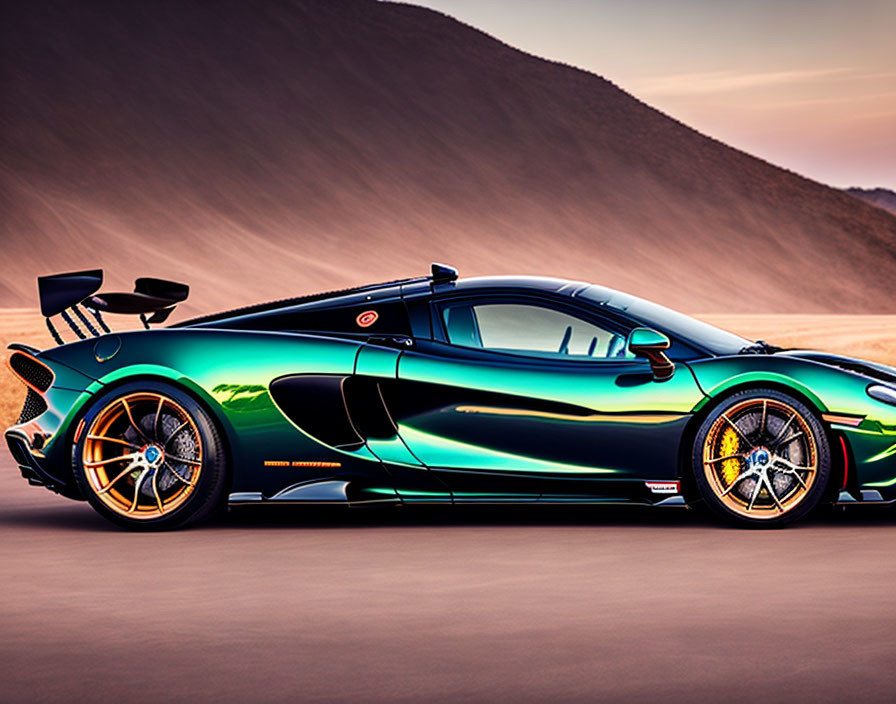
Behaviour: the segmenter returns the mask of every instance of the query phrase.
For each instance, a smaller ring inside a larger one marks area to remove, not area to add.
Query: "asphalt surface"
[[[378,701],[650,701],[892,701],[896,687],[896,519],[892,511],[869,510],[829,516],[780,532],[725,529],[690,511],[512,509],[236,512],[211,526],[167,534],[129,534],[109,526],[88,507],[26,485],[4,452],[0,467],[0,697],[3,702],[67,702],[114,700],[125,702]]]

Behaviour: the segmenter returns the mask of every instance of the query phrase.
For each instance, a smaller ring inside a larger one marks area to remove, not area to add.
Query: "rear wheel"
[[[86,498],[101,515],[118,524],[136,530],[155,530],[175,528],[207,518],[220,504],[224,489],[226,462],[220,436],[207,413],[192,397],[176,387],[154,382],[141,382],[124,386],[99,399],[84,419],[84,426],[73,452],[74,473]]]
[[[695,440],[693,462],[697,485],[705,502],[717,515],[743,526],[756,527],[775,527],[795,521],[809,513],[820,501],[829,477],[831,464],[829,443],[820,421],[804,403],[780,391],[758,389],[735,393],[712,411],[702,425]]]

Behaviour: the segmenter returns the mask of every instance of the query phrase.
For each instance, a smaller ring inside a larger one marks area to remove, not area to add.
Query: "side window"
[[[512,303],[482,303],[460,302],[444,307],[442,314],[449,342],[454,345],[544,357],[567,358],[632,358],[626,349],[624,336],[602,328],[578,317],[550,308],[534,304]]]

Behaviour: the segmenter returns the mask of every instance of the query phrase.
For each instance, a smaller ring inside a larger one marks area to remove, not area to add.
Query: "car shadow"
[[[275,529],[354,529],[416,527],[447,527],[530,526],[534,527],[569,526],[598,527],[664,527],[682,529],[704,528],[732,529],[700,508],[656,508],[636,506],[407,506],[364,508],[329,506],[293,506],[249,506],[233,507],[192,530]],[[69,530],[83,532],[118,532],[122,530],[95,513],[85,502],[54,505],[3,507],[0,511],[0,528],[24,527],[47,530]],[[888,506],[858,506],[822,510],[795,525],[793,529],[815,526],[890,526],[896,523],[896,510]]]
[[[304,527],[323,528],[413,527],[562,526],[578,526],[593,527],[612,526],[688,528],[716,528],[731,530],[730,526],[717,520],[702,508],[655,508],[640,506],[493,506],[403,506],[383,508],[306,507],[292,506],[237,507],[216,519],[212,525],[219,528],[241,527],[294,528]],[[846,508],[827,508],[796,524],[794,528],[817,525],[848,525],[889,526],[896,522],[896,510],[882,506],[863,506]]]
[[[0,510],[0,529],[6,528],[25,527],[39,529],[53,529],[87,531],[115,531],[119,529],[98,515],[88,504],[81,502],[66,502],[58,506],[6,507]]]
[[[652,509],[648,507],[590,506],[541,507],[535,506],[421,506],[420,505],[370,508],[283,506],[235,507],[215,522],[217,526],[320,527],[344,527],[511,526],[572,526],[577,525],[590,526],[630,524],[683,526],[712,524],[707,518],[694,511],[683,509]]]

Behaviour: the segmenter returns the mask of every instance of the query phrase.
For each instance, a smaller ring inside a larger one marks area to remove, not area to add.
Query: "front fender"
[[[886,499],[896,499],[896,407],[872,399],[865,390],[875,381],[862,374],[803,358],[771,355],[751,355],[703,360],[690,364],[699,385],[710,398],[700,404],[697,410],[707,403],[739,388],[769,384],[798,393],[810,401],[821,414],[854,417],[855,423],[838,423],[836,419],[823,419],[832,432],[839,434],[847,443],[854,461],[854,470],[859,488],[874,488]]]

